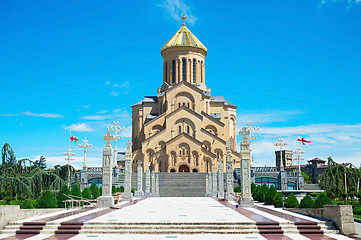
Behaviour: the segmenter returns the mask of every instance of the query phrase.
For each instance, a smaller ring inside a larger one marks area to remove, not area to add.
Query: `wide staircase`
[[[206,173],[193,173],[183,172],[177,173],[159,173],[159,192],[161,197],[204,197],[206,193]]]

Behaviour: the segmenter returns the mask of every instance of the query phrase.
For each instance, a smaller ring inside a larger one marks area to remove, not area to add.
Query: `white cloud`
[[[118,96],[119,94],[119,92],[115,91],[111,91],[110,94],[112,96]]]
[[[21,113],[21,115],[29,116],[38,117],[53,118],[60,118],[64,117],[64,116],[60,114],[50,113],[33,113],[30,111],[25,112]]]
[[[85,109],[87,110],[90,110],[90,105],[85,105],[81,107]]]
[[[103,111],[98,111],[97,114],[104,114],[108,112],[108,110],[101,110]]]
[[[67,162],[64,155],[60,155],[58,156],[45,156],[46,159],[46,163],[48,168],[53,167],[56,165],[63,165],[67,164]],[[93,157],[88,157],[87,155],[86,162],[87,166],[98,167],[102,166],[102,160],[101,158]],[[82,156],[75,156],[73,161],[70,162],[71,165],[75,167],[73,168],[80,169],[83,167],[84,159]],[[36,156],[32,159],[39,159],[40,157],[41,156]]]
[[[106,85],[110,85],[110,82],[108,81],[105,82]]]
[[[344,6],[346,9],[347,10],[357,5],[361,4],[361,0],[321,0],[318,5],[318,8],[322,8],[324,6],[332,4],[338,4]]]
[[[252,120],[254,124],[258,125],[264,123],[284,122],[293,119],[297,119],[301,114],[302,116],[303,112],[299,110],[283,111],[285,110],[265,110],[254,112],[247,112],[240,110],[239,111],[243,113],[241,113],[237,114],[237,124],[238,122],[241,127],[241,125],[245,126],[247,122],[248,121]]]
[[[91,132],[95,130],[87,125],[88,124],[82,123],[78,123],[80,124],[72,124],[69,126],[65,126],[64,128],[72,131],[85,132]]]
[[[105,120],[109,119],[114,120],[125,118],[130,118],[130,114],[126,111],[122,111],[121,109],[117,109],[112,112],[114,113],[108,114],[92,115],[81,117],[81,119],[88,120]]]
[[[166,15],[166,18],[170,18],[175,20],[179,23],[183,21],[179,18],[184,14],[185,14],[187,18],[186,23],[188,23],[192,25],[197,21],[197,17],[193,14],[190,8],[185,2],[184,0],[164,0],[162,4],[156,5],[161,8],[165,11]]]

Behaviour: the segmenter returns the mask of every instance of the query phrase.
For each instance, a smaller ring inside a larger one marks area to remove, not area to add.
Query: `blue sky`
[[[187,26],[208,49],[206,61],[206,84],[212,91],[212,95],[224,95],[226,99],[238,106],[238,129],[250,119],[259,128],[258,139],[253,141],[253,151],[256,165],[274,165],[274,144],[281,135],[289,145],[288,149],[294,150],[298,134],[313,141],[311,146],[303,147],[305,160],[317,157],[325,159],[329,156],[340,162],[351,162],[358,166],[361,162],[361,82],[361,0],[330,0],[274,1],[265,0],[223,1],[166,0],[161,1],[0,1],[0,16],[0,144],[10,143],[18,158],[27,157],[33,159],[45,154],[49,165],[65,163],[63,155],[68,145],[69,128],[81,140],[86,136],[94,147],[88,151],[88,165],[100,165],[106,127],[116,120],[127,129],[119,145],[123,147],[131,132],[131,106],[147,95],[155,95],[162,82],[162,60],[160,49],[176,32],[181,26],[180,16],[184,13],[188,16]],[[76,159],[72,164],[82,166],[82,150],[73,143]]]

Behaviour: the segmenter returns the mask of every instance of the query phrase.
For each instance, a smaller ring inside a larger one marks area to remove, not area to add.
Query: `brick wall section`
[[[289,209],[286,210],[318,218],[333,221],[342,234],[348,235],[355,234],[355,228],[353,214],[351,205],[326,205],[321,209],[304,209],[300,208],[294,209],[295,208]]]

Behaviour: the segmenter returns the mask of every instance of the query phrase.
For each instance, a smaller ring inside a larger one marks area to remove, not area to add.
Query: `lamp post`
[[[298,168],[297,179],[298,177],[297,182],[297,190],[300,190],[299,181],[299,174],[301,174],[300,161],[300,160],[304,160],[305,159],[301,157],[301,153],[302,154],[305,152],[301,151],[301,147],[299,146],[297,146],[296,151],[292,152],[295,154],[296,154],[296,158],[294,159],[298,160]]]
[[[259,127],[253,126],[252,127],[253,122],[251,121],[247,121],[247,127],[246,127],[249,134],[247,137],[248,138],[250,147],[249,146],[250,154],[251,166],[253,166],[253,159],[252,155],[251,140],[253,139],[257,139],[257,135],[253,135],[252,132],[253,130],[254,132],[259,130]],[[240,130],[239,135],[242,136],[246,133],[241,131],[243,130]]]
[[[118,135],[118,132],[124,132],[125,130],[125,128],[119,126],[119,121],[114,121],[113,124],[113,126],[107,127],[107,131],[115,132],[113,136],[115,141],[114,152],[113,166],[116,166],[117,164],[116,157],[117,159],[117,140],[119,139],[123,139],[123,137]]]
[[[280,148],[280,166],[283,167],[283,163],[282,152],[282,148],[283,146],[287,146],[287,145],[286,141],[285,143],[281,136],[280,137],[276,143],[273,145],[281,147]]]
[[[72,149],[70,147],[66,150],[68,151],[63,154],[64,155],[67,157],[65,159],[68,163],[68,188],[70,188],[70,161],[73,161],[74,160],[73,155],[74,157],[75,153],[72,153]]]
[[[86,149],[92,147],[92,144],[89,144],[87,139],[85,138],[82,143],[83,144],[79,144],[79,147],[84,148],[84,161],[83,170],[85,171],[87,170],[86,163]]]

